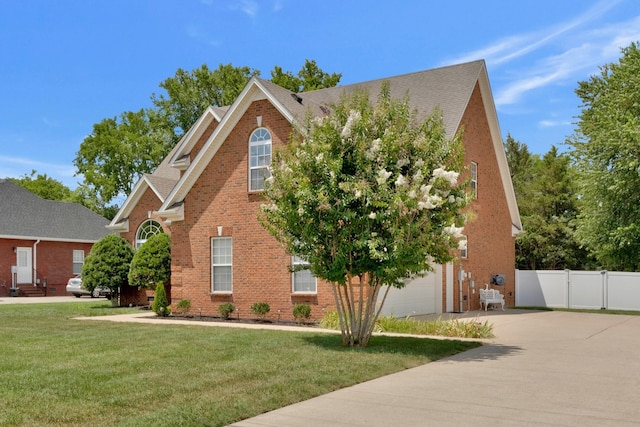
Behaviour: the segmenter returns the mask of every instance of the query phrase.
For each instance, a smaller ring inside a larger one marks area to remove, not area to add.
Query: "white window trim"
[[[80,274],[82,270],[82,267],[84,263],[85,254],[84,250],[73,250],[72,255],[72,268],[73,274]],[[78,272],[75,271],[75,265],[79,265],[80,268]]]
[[[463,259],[468,259],[468,237],[465,235],[463,235],[461,239],[461,241],[465,241],[466,243],[464,249],[460,249],[460,258]]]
[[[212,237],[211,240],[211,244],[210,248],[211,254],[211,285],[210,289],[212,294],[231,294],[233,291],[233,242],[231,237]],[[214,241],[221,241],[226,240],[230,242],[231,248],[231,263],[214,263]],[[214,283],[215,276],[214,272],[216,267],[231,267],[231,290],[216,290],[215,287],[215,281]]]
[[[149,218],[142,222],[138,228],[136,232],[135,241],[135,248],[137,249],[141,247],[151,236],[156,234],[163,233],[164,231],[161,224],[157,220]],[[157,224],[153,226],[156,231],[152,234],[147,233],[144,239],[140,239],[141,232],[146,228],[147,224],[151,225],[151,223]]]
[[[471,162],[470,173],[471,171],[471,183],[470,183],[473,196],[474,199],[477,199],[478,195],[478,164],[475,162]]]
[[[265,170],[270,177],[269,165],[264,166],[251,166],[251,147],[256,146],[265,145],[269,145],[269,164],[270,164],[273,153],[272,151],[273,139],[269,130],[263,127],[259,127],[252,132],[249,141],[248,166],[248,184],[250,192],[259,192],[264,190],[264,187],[260,188],[253,188],[252,185],[251,175],[253,170]],[[269,140],[259,140],[253,141],[253,136],[259,131],[265,131],[269,136]],[[265,180],[266,178],[269,176],[265,176]]]
[[[292,269],[291,282],[291,293],[299,295],[303,294],[312,295],[317,295],[317,278],[313,275],[315,282],[315,291],[297,291],[296,288],[295,277],[296,273],[295,269],[300,266],[308,266],[309,264],[308,262],[299,257],[293,256],[291,258]]]

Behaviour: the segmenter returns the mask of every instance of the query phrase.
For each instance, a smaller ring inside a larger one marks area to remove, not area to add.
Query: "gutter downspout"
[[[41,240],[39,239],[34,243],[33,248],[33,264],[32,278],[32,282],[34,287],[37,286],[37,246],[40,242]],[[36,272],[35,276],[33,273]]]

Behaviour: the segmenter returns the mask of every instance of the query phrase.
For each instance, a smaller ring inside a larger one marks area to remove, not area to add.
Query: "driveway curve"
[[[481,347],[432,363],[350,387],[233,424],[237,427],[364,426],[640,426],[640,316],[593,314],[568,312],[508,310],[494,313],[476,312],[470,314],[494,325],[495,338]]]

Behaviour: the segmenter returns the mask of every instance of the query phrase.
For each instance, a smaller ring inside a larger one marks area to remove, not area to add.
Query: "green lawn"
[[[359,350],[342,347],[338,334],[292,332],[209,327],[200,325],[131,324],[74,320],[73,317],[124,313],[133,309],[110,308],[110,302],[61,303],[0,306],[0,383],[3,408],[0,412],[1,426],[101,426],[161,426],[194,425],[221,426],[299,401],[387,374],[416,366],[478,346],[478,343],[401,337],[373,337],[368,348]]]

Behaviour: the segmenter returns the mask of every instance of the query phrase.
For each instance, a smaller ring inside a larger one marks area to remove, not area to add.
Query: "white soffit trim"
[[[189,154],[194,146],[214,119],[220,121],[212,106],[209,106],[199,118],[183,136],[178,144],[179,148],[175,152],[173,157],[170,162],[171,166],[182,164],[181,158]]]
[[[520,215],[505,153],[496,110],[488,77],[486,67],[484,64],[478,80],[486,114],[487,114],[490,131],[504,191],[512,222],[512,235],[515,236],[523,231]]]
[[[117,223],[126,218],[137,204],[144,193],[146,189],[150,187],[150,184],[144,175],[136,184],[134,188],[114,217],[111,222],[106,228],[116,227]],[[154,191],[156,194],[158,193]]]

